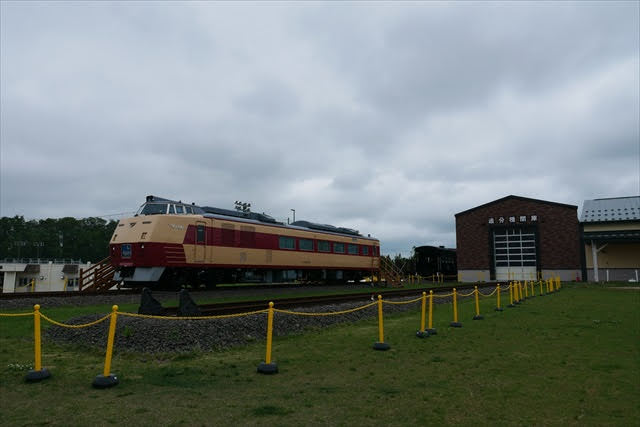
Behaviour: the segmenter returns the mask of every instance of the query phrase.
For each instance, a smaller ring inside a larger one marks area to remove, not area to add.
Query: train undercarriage
[[[253,269],[231,268],[206,268],[136,267],[122,267],[115,273],[114,280],[123,283],[122,288],[129,288],[150,287],[156,289],[174,290],[184,288],[206,288],[210,289],[223,284],[252,283],[290,283],[313,284],[344,284],[358,282],[368,276],[374,275],[374,271],[326,269]]]

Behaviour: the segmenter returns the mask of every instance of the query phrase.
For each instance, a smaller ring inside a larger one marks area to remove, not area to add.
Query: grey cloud
[[[640,194],[639,65],[638,3],[616,3],[307,3],[283,6],[252,3],[1,3],[0,214],[32,217],[97,215],[135,210],[147,193],[230,208],[236,199],[250,201],[255,208],[285,220],[295,208],[297,218],[356,228],[381,238],[385,250],[402,253],[422,244],[455,245],[454,213],[511,194],[579,205],[586,198]]]

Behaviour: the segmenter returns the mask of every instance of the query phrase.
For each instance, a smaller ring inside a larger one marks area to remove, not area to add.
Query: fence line
[[[487,298],[496,295],[496,311],[503,311],[500,298],[502,293],[509,292],[510,304],[506,307],[514,307],[526,299],[535,296],[534,287],[535,281],[525,281],[524,285],[519,281],[512,281],[504,288],[499,285],[489,294],[482,293],[476,285],[471,293],[466,294],[457,292],[456,287],[451,294],[434,294],[432,289],[428,296],[424,291],[420,297],[405,301],[384,300],[380,294],[376,301],[346,310],[330,312],[306,312],[278,309],[274,308],[274,303],[270,302],[268,308],[256,311],[224,315],[207,316],[173,317],[120,312],[117,305],[112,306],[112,312],[94,321],[83,324],[70,324],[57,321],[41,313],[40,306],[36,304],[33,311],[25,313],[0,313],[0,317],[21,317],[34,316],[34,369],[30,371],[24,379],[29,382],[39,381],[50,376],[49,371],[41,366],[41,331],[40,324],[41,318],[58,327],[78,329],[93,326],[109,320],[109,328],[103,373],[94,379],[93,386],[97,388],[111,387],[119,383],[117,376],[111,373],[111,363],[115,338],[116,325],[118,316],[148,319],[179,320],[205,320],[231,318],[267,313],[267,328],[265,361],[258,366],[258,373],[273,374],[278,372],[277,364],[272,361],[272,342],[274,313],[303,316],[326,316],[341,315],[356,312],[377,305],[378,323],[378,341],[374,343],[373,350],[387,350],[391,347],[384,340],[383,304],[404,305],[420,302],[420,325],[416,336],[422,338],[438,334],[433,325],[433,299],[452,297],[453,320],[450,324],[451,327],[461,327],[458,317],[458,297],[474,297],[475,314],[473,320],[483,320],[480,310],[480,297]],[[543,292],[543,280],[538,281],[541,296],[551,294],[562,288],[559,277],[545,280],[546,293]]]

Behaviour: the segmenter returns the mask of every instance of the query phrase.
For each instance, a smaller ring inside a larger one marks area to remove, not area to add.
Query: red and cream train
[[[301,221],[285,225],[264,214],[197,206],[148,195],[135,217],[120,220],[110,242],[110,257],[117,270],[114,279],[123,282],[126,287],[145,286],[174,287],[185,285],[199,286],[247,280],[265,282],[277,282],[297,280],[312,282],[343,282],[377,274],[380,264],[380,245],[377,239],[360,235],[356,230]]]

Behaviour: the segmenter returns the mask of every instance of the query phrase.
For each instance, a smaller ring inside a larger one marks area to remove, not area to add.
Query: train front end
[[[112,264],[116,269],[114,280],[123,282],[124,287],[139,287],[153,285],[160,282],[168,266],[176,267],[185,266],[187,262],[183,245],[186,233],[194,214],[198,214],[198,207],[148,195],[146,203],[142,205],[134,217],[121,219],[116,228],[110,242],[110,253]]]

